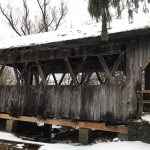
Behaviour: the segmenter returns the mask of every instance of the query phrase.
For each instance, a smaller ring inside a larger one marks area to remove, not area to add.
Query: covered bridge
[[[145,67],[145,72],[142,75],[141,67],[150,59],[150,28],[144,25],[136,28],[132,27],[128,30],[125,29],[109,30],[109,41],[102,41],[100,37],[99,24],[92,24],[78,30],[72,29],[65,31],[57,31],[53,32],[14,38],[0,42],[0,63],[2,66],[0,72],[0,76],[7,65],[13,68],[17,83],[16,85],[0,85],[0,118],[10,119],[10,116],[14,117],[24,121],[33,121],[34,123],[36,117],[40,120],[44,119],[45,121],[51,118],[55,118],[50,124],[54,123],[62,125],[70,125],[62,119],[77,121],[79,126],[86,127],[86,125],[81,124],[86,121],[90,122],[103,123],[113,122],[125,124],[131,117],[138,117],[142,111],[142,109],[138,112],[138,102],[140,102],[140,107],[143,107],[143,101],[141,101],[140,96],[137,96],[137,90],[141,90],[142,84],[146,91],[150,88],[149,76],[150,66]],[[50,73],[55,81],[55,85],[48,84],[47,80]],[[63,84],[64,79],[67,74],[70,74],[71,79],[67,81],[68,85]],[[89,81],[93,79],[93,72],[97,79],[97,83]],[[117,78],[117,74],[121,74],[121,78]],[[145,80],[142,81],[142,76],[144,74]],[[87,128],[92,128],[89,123]],[[144,107],[148,111],[150,107]],[[101,129],[106,129],[103,125]],[[99,127],[93,126],[94,129]]]

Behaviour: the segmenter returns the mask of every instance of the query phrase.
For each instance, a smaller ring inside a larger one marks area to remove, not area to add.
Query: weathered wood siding
[[[128,116],[129,110],[128,112],[124,112],[125,109],[123,107],[124,105],[122,99],[123,99],[124,91],[125,87],[116,85],[104,85],[100,86],[0,86],[0,113],[18,113],[21,115],[37,116],[38,115],[45,115],[49,117],[60,118],[78,119],[85,120],[90,120],[101,121],[99,120],[110,121],[125,122]]]
[[[127,96],[127,101],[129,105],[128,106],[126,109],[132,113],[136,113],[137,109],[137,100],[141,97],[137,97],[137,95],[136,91],[141,89],[141,67],[145,64],[148,59],[150,59],[150,39],[142,39],[138,40],[132,41],[127,42],[126,51],[126,76],[127,80],[126,82],[128,91],[127,89],[128,94],[124,98],[125,100]],[[150,82],[150,81],[146,81],[146,82]]]

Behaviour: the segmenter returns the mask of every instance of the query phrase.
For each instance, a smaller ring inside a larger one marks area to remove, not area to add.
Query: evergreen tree
[[[107,28],[107,24],[110,23],[111,19],[110,11],[109,9],[110,7],[116,9],[118,17],[119,16],[120,16],[122,11],[121,10],[121,5],[124,4],[128,9],[129,22],[131,22],[133,19],[133,11],[134,11],[138,13],[139,5],[140,2],[144,2],[143,8],[143,12],[145,13],[149,12],[148,8],[146,6],[146,2],[149,3],[150,3],[150,0],[88,0],[88,10],[92,18],[95,18],[97,21],[100,17],[102,20],[102,29],[101,36],[102,40],[106,40],[107,41],[109,37],[108,34]]]

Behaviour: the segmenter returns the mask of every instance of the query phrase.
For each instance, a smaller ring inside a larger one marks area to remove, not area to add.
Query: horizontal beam
[[[91,52],[86,51],[81,53],[77,53],[76,55],[70,55],[72,54],[70,50],[69,49],[67,54],[67,52],[62,54],[61,53],[63,52],[57,52],[58,55],[57,56],[55,51],[50,52],[48,51],[49,52],[44,51],[38,52],[34,51],[36,52],[23,53],[25,54],[22,56],[20,50],[19,53],[15,53],[15,56],[13,53],[11,54],[8,53],[0,54],[0,64],[4,64],[5,62],[6,66],[8,65],[12,65],[13,60],[16,63],[24,63],[28,61],[30,62],[43,61],[49,61],[53,59],[56,60],[65,59],[66,57],[71,58],[79,58],[83,57],[87,55],[89,57],[97,56],[97,54],[104,55],[102,56],[107,56],[116,54],[120,54],[120,51],[114,52],[97,52],[96,54]],[[19,57],[20,59],[17,58]],[[48,54],[45,54],[46,53]]]
[[[137,93],[146,93],[144,94],[148,93],[147,94],[149,93],[150,95],[150,90],[138,90]]]
[[[0,114],[0,118],[4,119],[15,120],[22,121],[31,122],[35,122],[48,124],[52,124],[56,125],[65,126],[75,127],[84,128],[98,130],[108,131],[113,132],[117,132],[125,134],[128,134],[128,128],[125,126],[117,126],[114,128],[108,127],[104,125],[106,124],[102,123],[97,123],[87,122],[77,121],[73,122],[68,120],[55,119],[51,119],[41,120],[40,121],[35,117],[21,116],[18,118],[14,118],[10,116],[8,115],[10,114]]]
[[[138,101],[138,103],[146,104],[150,104],[150,100],[141,100],[143,101]]]

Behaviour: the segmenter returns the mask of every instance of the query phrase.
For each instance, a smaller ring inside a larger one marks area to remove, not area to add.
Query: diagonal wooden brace
[[[13,63],[13,67],[16,78],[18,86],[19,84],[20,86],[20,82],[18,73],[15,63],[13,61],[12,65]]]
[[[39,70],[39,74],[42,79],[43,85],[46,85],[47,84],[45,79],[44,75],[40,62],[36,62],[38,70]]]
[[[6,64],[3,64],[0,71],[0,76],[1,76],[5,68]]]
[[[110,83],[113,84],[115,84],[115,82],[108,68],[106,63],[105,62],[104,58],[100,55],[98,55],[98,57],[105,72],[108,78]]]
[[[75,77],[77,77],[77,76],[81,70],[87,57],[88,56],[84,56],[82,59],[82,60],[78,66],[77,65],[77,70],[76,68],[74,75],[75,73]],[[72,80],[70,84],[72,84],[73,81]]]
[[[73,72],[72,68],[68,59],[69,58],[65,58],[65,60],[68,70],[69,71],[73,81],[74,85],[79,85],[77,80]]]

